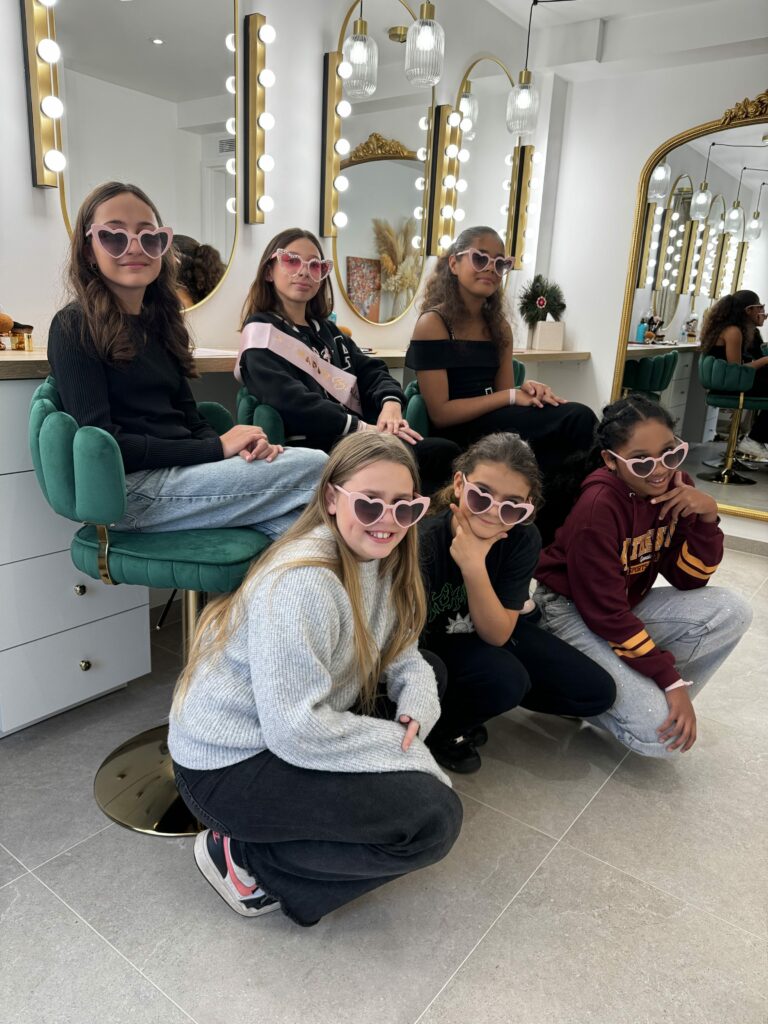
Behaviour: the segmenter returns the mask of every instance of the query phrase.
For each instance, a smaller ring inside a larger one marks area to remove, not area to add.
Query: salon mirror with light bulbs
[[[412,306],[424,270],[426,233],[429,204],[429,173],[433,90],[427,85],[415,89],[406,74],[404,62],[409,27],[418,24],[416,12],[401,0],[365,0],[362,13],[359,0],[349,8],[340,29],[338,52],[325,55],[323,165],[321,188],[321,234],[331,236],[336,280],[347,302],[360,318],[372,324],[394,323]]]
[[[718,408],[707,405],[707,395],[699,380],[698,365],[702,354],[699,338],[704,313],[715,300],[741,289],[753,290],[765,302],[768,291],[768,232],[764,225],[768,192],[768,93],[740,102],[715,121],[689,129],[664,143],[647,160],[640,178],[613,385],[614,399],[637,377],[638,367],[626,364],[675,353],[678,359],[669,358],[670,380],[663,379],[659,398],[676,420],[678,432],[692,445],[686,468],[694,478],[704,465],[715,470],[722,463],[724,444],[719,439],[729,424],[723,414],[718,422]],[[768,521],[768,468],[752,468],[757,486],[742,487],[710,481],[696,481],[717,499],[722,512]],[[646,322],[652,315],[655,332],[649,337]]]
[[[236,244],[236,68],[237,0],[205,4],[190,19],[187,0],[165,0],[161,5],[129,2],[95,3],[89,0],[25,0],[25,19],[28,87],[34,73],[39,94],[50,93],[47,104],[58,98],[55,138],[60,159],[51,182],[36,180],[35,184],[60,185],[63,214],[70,230],[80,204],[94,186],[112,179],[136,184],[148,194],[176,235],[179,263],[188,269],[180,297],[185,308],[195,305],[213,292],[226,272]],[[43,33],[57,42],[60,54],[51,69],[51,84],[39,72],[40,42],[30,50],[31,37]],[[35,124],[33,130],[47,130],[46,108],[42,105],[41,128]]]

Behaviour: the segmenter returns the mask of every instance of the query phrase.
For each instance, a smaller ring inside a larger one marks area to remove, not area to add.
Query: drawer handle
[[[73,588],[75,595],[79,596],[83,596],[87,591],[86,585],[82,584],[76,584]]]
[[[91,660],[83,659],[79,661],[79,666],[81,671],[85,672],[90,670],[92,666]]]

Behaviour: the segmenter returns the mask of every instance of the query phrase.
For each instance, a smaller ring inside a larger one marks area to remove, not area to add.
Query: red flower
[[[536,306],[540,309],[546,308],[547,304],[547,299],[543,296],[539,296],[536,301]]]

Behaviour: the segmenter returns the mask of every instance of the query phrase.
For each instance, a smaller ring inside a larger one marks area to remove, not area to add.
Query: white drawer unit
[[[4,612],[0,618],[0,736],[122,686],[150,670],[148,590],[142,587],[108,586],[79,572],[71,562],[69,548],[78,525],[52,512],[37,484],[28,447],[27,430],[29,402],[40,380],[0,380],[0,600]]]
[[[4,651],[0,653],[0,736],[122,686],[126,681],[150,672],[149,645],[136,642],[138,637],[149,635],[148,605]]]

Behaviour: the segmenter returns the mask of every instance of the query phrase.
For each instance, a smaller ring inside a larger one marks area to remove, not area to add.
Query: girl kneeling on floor
[[[488,739],[483,722],[519,705],[538,712],[582,717],[596,715],[612,706],[616,689],[609,674],[581,653],[521,616],[540,550],[541,540],[532,520],[540,498],[540,475],[530,447],[513,433],[494,433],[480,439],[455,461],[453,483],[434,499],[435,512],[420,524],[423,567],[428,594],[428,616],[422,642],[446,663],[448,678],[440,719],[427,742],[438,763],[451,770],[468,774],[480,768],[477,747]]]
[[[211,605],[203,614],[190,659],[176,689],[170,722],[169,743],[181,795],[194,814],[210,828],[195,839],[195,856],[200,871],[227,903],[241,915],[254,916],[279,907],[298,924],[311,925],[336,908],[393,879],[443,859],[457,838],[462,820],[461,804],[423,742],[440,714],[435,672],[416,645],[425,616],[425,597],[419,569],[415,526],[430,502],[417,494],[417,472],[412,454],[392,435],[364,432],[342,440],[333,450],[314,498],[296,524],[256,563],[235,595]]]
[[[535,597],[547,628],[604,666],[616,680],[617,702],[596,720],[633,751],[651,757],[668,757],[691,749],[698,731],[692,700],[735,647],[751,620],[751,607],[730,590],[706,586],[722,559],[723,543],[714,497],[696,489],[691,478],[680,469],[689,447],[675,435],[673,419],[661,405],[641,395],[631,395],[605,407],[592,451],[574,471],[570,490],[581,494],[551,545],[543,550],[536,573],[539,584]],[[651,589],[659,573],[672,585]]]

